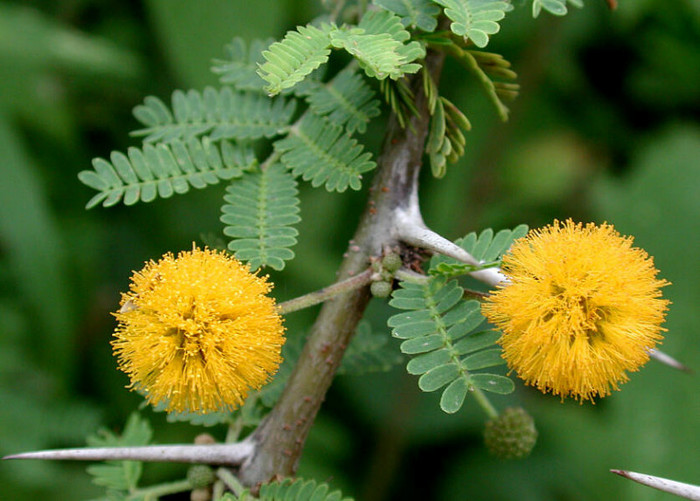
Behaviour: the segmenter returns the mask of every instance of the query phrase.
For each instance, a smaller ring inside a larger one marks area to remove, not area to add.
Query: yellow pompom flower
[[[153,406],[164,402],[167,411],[206,413],[219,410],[230,410],[242,405],[250,389],[259,389],[277,370],[282,360],[280,353],[284,340],[284,328],[274,300],[266,295],[273,287],[265,278],[250,273],[247,267],[226,253],[194,248],[175,257],[169,253],[156,262],[151,261],[131,277],[130,291],[122,295],[121,308],[115,315],[118,321],[112,345],[120,367],[130,378],[130,388],[139,390]]]
[[[605,396],[628,379],[627,372],[637,371],[649,358],[649,352],[661,339],[668,301],[661,298],[661,288],[669,283],[655,278],[658,272],[646,252],[632,246],[632,237],[623,237],[610,225],[576,224],[569,219],[564,223],[557,222],[542,229],[530,231],[527,236],[516,241],[503,259],[503,271],[508,279],[489,296],[482,308],[483,314],[504,333],[499,341],[509,367],[528,384],[562,397],[572,397],[582,401]]]

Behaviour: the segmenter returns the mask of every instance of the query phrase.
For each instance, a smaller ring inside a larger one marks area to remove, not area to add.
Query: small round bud
[[[382,267],[386,270],[393,273],[399,269],[403,265],[401,258],[398,254],[394,253],[389,253],[382,258]]]
[[[392,285],[390,282],[382,281],[377,281],[371,283],[370,287],[371,293],[374,297],[381,298],[386,298],[391,294],[392,290]]]
[[[486,423],[484,434],[485,445],[492,454],[503,459],[520,459],[526,457],[533,449],[537,439],[537,431],[532,418],[523,408],[506,408],[499,416]]]
[[[210,467],[206,465],[194,465],[187,470],[187,478],[193,489],[203,488],[212,484],[217,479],[214,470]]]

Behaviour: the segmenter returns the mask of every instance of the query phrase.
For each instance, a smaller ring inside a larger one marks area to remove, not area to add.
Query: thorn
[[[669,355],[656,349],[652,349],[649,353],[651,357],[660,362],[672,368],[691,374],[693,373],[693,370],[678,361]]]
[[[157,462],[199,463],[237,466],[253,454],[255,446],[253,442],[238,442],[240,443],[200,445],[180,445],[121,447],[107,447],[47,450],[16,454],[3,457],[4,460],[15,459],[70,460],[92,461],[115,460],[127,460]]]
[[[610,469],[611,472],[644,485],[669,493],[695,501],[700,501],[700,486],[679,482],[649,475],[624,470]]]

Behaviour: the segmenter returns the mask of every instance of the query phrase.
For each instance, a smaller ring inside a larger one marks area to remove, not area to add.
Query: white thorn
[[[687,372],[691,374],[692,370],[675,359],[669,355],[656,349],[651,349],[649,352],[650,356],[656,360],[672,368]]]
[[[611,472],[632,480],[644,485],[694,501],[700,501],[700,486],[674,481],[659,477],[623,470],[610,469]]]
[[[253,454],[255,446],[253,442],[246,441],[232,444],[190,445],[177,445],[125,447],[85,448],[49,450],[24,453],[6,456],[2,459],[80,460],[84,461],[127,460],[157,462],[170,462],[224,465],[230,466],[239,465]]]
[[[406,243],[451,257],[472,266],[483,265],[464,249],[426,227],[419,213],[414,210],[406,210],[398,208],[396,212],[395,225],[398,239]],[[471,276],[492,286],[496,285],[507,280],[498,268],[488,268],[470,273]]]

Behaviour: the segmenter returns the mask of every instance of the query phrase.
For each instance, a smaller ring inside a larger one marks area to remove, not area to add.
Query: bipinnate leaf
[[[105,461],[107,462],[89,466],[86,471],[93,476],[93,483],[105,487],[110,491],[117,491],[114,495],[118,495],[120,491],[130,491],[137,487],[142,471],[142,463],[137,461]],[[92,447],[108,447],[139,446],[148,445],[152,437],[152,430],[149,423],[136,413],[132,413],[128,419],[121,435],[117,435],[105,428],[87,438],[88,445]]]
[[[265,169],[247,173],[240,179],[230,184],[224,197],[226,203],[222,207],[221,221],[225,224],[224,234],[232,239],[228,245],[228,249],[234,252],[237,258],[248,263],[253,270],[263,266],[268,266],[277,270],[283,269],[286,261],[294,257],[294,252],[289,248],[296,244],[298,232],[292,225],[300,222],[297,183],[291,174],[280,164],[273,164]]]
[[[146,98],[143,105],[135,106],[134,115],[145,127],[131,133],[136,136],[144,136],[144,142],[167,142],[176,139],[188,139],[206,134],[211,140],[228,139],[257,139],[263,137],[271,137],[285,132],[295,110],[296,100],[281,98],[272,99],[260,93],[236,91],[229,87],[218,89],[208,87],[201,93],[192,89],[186,92],[176,90],[172,96],[172,112],[160,99],[151,96]]]
[[[401,351],[411,357],[406,367],[409,374],[419,375],[418,385],[423,391],[430,392],[444,388],[440,405],[445,412],[452,413],[460,409],[469,391],[475,388],[498,393],[512,391],[513,385],[502,381],[503,376],[492,374],[476,374],[472,371],[491,368],[505,363],[500,349],[493,346],[500,336],[497,332],[477,329],[484,321],[478,301],[463,299],[464,291],[456,280],[449,280],[442,276],[436,276],[421,282],[401,281],[401,288],[394,291],[390,305],[406,311],[393,315],[388,321],[393,336],[402,339]],[[487,245],[479,254],[486,255],[490,249]]]
[[[370,323],[364,320],[359,323],[355,334],[350,342],[337,371],[338,375],[360,375],[375,372],[384,372],[390,370],[397,364],[402,362],[403,358],[390,343],[391,337],[385,332],[373,332]]]
[[[260,491],[259,500],[265,501],[352,501],[352,498],[343,496],[340,490],[330,491],[329,485],[325,483],[318,483],[314,480],[294,479],[287,478],[281,481],[277,481],[265,484],[260,487]]]
[[[426,32],[433,32],[437,26],[437,16],[440,12],[440,8],[430,0],[373,0],[374,4],[387,10],[392,12],[401,18],[402,24],[406,27],[414,27]]]
[[[258,73],[268,84],[264,89],[271,95],[275,95],[285,89],[290,88],[300,82],[317,68],[326,62],[330,53],[330,33],[334,29],[326,24],[320,29],[312,25],[307,25],[288,32],[282,41],[273,43],[263,54],[265,62],[259,66]]]
[[[348,27],[344,26],[331,31],[330,35],[332,47],[344,49],[355,57],[368,76],[382,80],[388,77],[395,80],[400,78],[406,74],[417,72],[421,66],[414,61],[425,56],[425,50],[422,44],[416,41],[404,43],[410,39],[410,35],[403,26],[399,17],[386,10],[371,10],[365,14],[357,27]]]
[[[532,15],[536,18],[540,13],[542,9],[554,15],[561,16],[566,15],[568,11],[567,6],[567,2],[578,8],[583,8],[583,0],[533,0],[532,9]]]
[[[366,129],[366,124],[373,118],[380,114],[379,101],[374,98],[374,92],[361,76],[354,69],[345,69],[326,84],[318,84],[310,86],[304,93],[311,109],[319,116],[325,116],[335,125],[344,126],[348,133],[358,132],[364,133]]]
[[[477,260],[484,263],[484,267],[498,266],[503,255],[511,246],[515,240],[526,235],[529,228],[524,224],[518,226],[512,230],[504,229],[494,234],[493,230],[489,228],[482,231],[478,236],[473,232],[454,242],[464,249]],[[457,276],[472,272],[479,268],[442,255],[436,255],[431,258],[429,273],[449,277]]]
[[[78,177],[81,182],[99,192],[87,203],[87,208],[91,208],[100,203],[105,207],[113,206],[121,201],[128,206],[140,201],[149,202],[159,198],[168,198],[175,194],[187,193],[191,186],[198,189],[240,176],[256,162],[249,147],[234,144],[224,140],[217,145],[205,136],[201,141],[192,137],[186,141],[174,140],[168,143],[145,144],[142,148],[130,147],[126,155],[120,152],[111,152],[110,161],[100,158],[93,159],[94,171],[80,171]]]
[[[265,62],[262,52],[275,42],[271,39],[262,40],[258,39],[251,40],[249,47],[241,37],[235,37],[229,45],[225,45],[226,59],[213,61],[212,71],[219,76],[221,83],[231,85],[238,90],[245,90],[262,92],[266,82],[260,76],[257,71],[259,66]]]
[[[361,186],[362,173],[374,169],[376,164],[371,158],[371,153],[363,151],[363,147],[345,133],[343,128],[332,123],[328,119],[308,112],[298,125],[294,127],[288,136],[274,143],[275,150],[281,153],[281,162],[296,176],[301,176],[304,180],[311,181],[312,186],[317,187],[323,185],[329,191],[343,192],[349,187],[354,190],[359,190]]]
[[[445,14],[452,22],[450,28],[452,32],[472,41],[478,47],[483,48],[488,44],[490,36],[496,33],[501,29],[497,22],[504,18],[506,12],[512,10],[512,5],[507,1],[484,0],[432,0],[436,3],[444,7]]]

